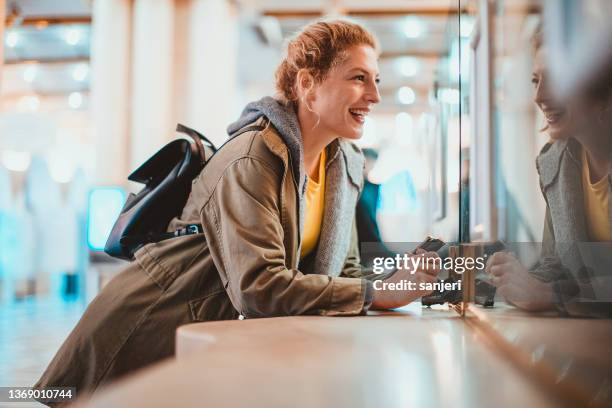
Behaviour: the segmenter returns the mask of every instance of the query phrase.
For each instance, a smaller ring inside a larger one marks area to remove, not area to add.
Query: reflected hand
[[[542,281],[534,277],[521,263],[514,254],[506,252],[497,252],[491,256],[488,260],[484,271],[491,277],[491,283],[498,288],[498,292],[507,302],[525,310],[532,311],[536,311],[549,310],[554,308],[553,300],[554,296],[551,284]]]

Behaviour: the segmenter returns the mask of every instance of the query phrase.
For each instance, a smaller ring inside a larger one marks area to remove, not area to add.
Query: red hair
[[[344,52],[353,46],[366,45],[378,51],[378,44],[374,36],[362,26],[345,20],[333,20],[316,22],[307,26],[292,39],[288,42],[286,55],[277,69],[275,74],[277,91],[280,98],[285,102],[296,102],[298,98],[296,87],[297,73],[302,69],[307,69],[317,83],[322,82],[330,70],[344,60]]]

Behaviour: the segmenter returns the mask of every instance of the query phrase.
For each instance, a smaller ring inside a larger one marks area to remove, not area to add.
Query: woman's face
[[[349,139],[357,139],[361,137],[366,116],[370,113],[372,106],[380,101],[380,95],[378,91],[379,74],[376,50],[369,46],[363,45],[352,47],[346,51],[346,57],[342,63],[331,69],[326,78],[319,84],[314,87],[312,95],[308,105],[319,118],[318,130]]]
[[[548,71],[545,66],[546,60],[546,52],[544,48],[540,48],[537,52],[535,57],[534,70],[532,77],[532,82],[535,88],[534,101],[543,113],[546,121],[546,129],[551,139],[555,140],[568,138],[572,132],[571,129],[570,112],[567,106],[562,105],[555,101],[551,92]]]

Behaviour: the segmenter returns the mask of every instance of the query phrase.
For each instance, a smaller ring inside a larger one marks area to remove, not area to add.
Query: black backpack
[[[179,215],[186,202],[191,190],[192,180],[200,173],[207,159],[206,149],[212,155],[217,149],[204,135],[179,123],[176,130],[191,137],[195,143],[185,139],[177,139],[167,144],[128,176],[128,180],[145,185],[137,194],[130,193],[109,235],[104,250],[108,254],[114,257],[131,260],[136,250],[144,244],[182,235],[201,232],[201,226],[191,225],[174,233],[166,233],[166,227],[172,218]]]
[[[184,139],[177,139],[166,145],[128,176],[128,180],[144,184],[143,188],[136,194],[130,193],[108,237],[104,250],[107,254],[120,259],[132,260],[136,251],[145,244],[185,235],[203,233],[201,224],[191,224],[173,232],[166,232],[169,222],[175,217],[180,215],[190,194],[193,179],[201,172],[205,165],[218,150],[205,136],[194,130],[178,123],[176,130],[190,137],[194,143]],[[263,129],[259,126],[248,126],[236,132],[235,136],[250,131]]]

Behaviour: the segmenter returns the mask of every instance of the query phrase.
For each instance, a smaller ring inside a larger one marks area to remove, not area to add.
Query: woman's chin
[[[563,140],[567,139],[572,135],[574,127],[572,125],[569,119],[570,119],[568,115],[564,115],[558,120],[553,122],[549,122],[547,132],[549,136],[552,140]]]
[[[348,139],[355,140],[360,139],[363,135],[363,126],[355,126],[348,129],[341,133],[341,137]]]
[[[551,139],[556,141],[557,140],[564,140],[568,138],[569,136],[567,129],[551,126],[548,131],[548,134]]]
[[[357,140],[361,138],[362,136],[362,132],[358,132],[360,133],[355,133],[347,134],[344,138],[352,140]]]

